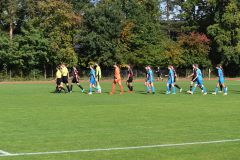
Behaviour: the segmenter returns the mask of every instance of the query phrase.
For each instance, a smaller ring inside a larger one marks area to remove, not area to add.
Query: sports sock
[[[70,86],[71,92],[73,88],[73,85]]]
[[[130,90],[133,91],[133,86],[131,86]]]
[[[115,85],[117,84],[113,83],[112,86],[112,93],[116,92],[115,91]]]
[[[167,92],[170,92],[170,88],[168,84],[167,87]]]
[[[123,94],[124,90],[122,85],[119,85],[121,93],[122,92]]]
[[[218,87],[216,87],[215,90],[216,94],[218,91]]]
[[[196,89],[195,85],[192,89],[192,93],[194,93]]]
[[[150,90],[149,86],[147,86],[147,92],[151,91]]]
[[[155,88],[156,87],[152,86],[152,93],[155,93]]]
[[[181,87],[179,85],[175,84],[174,86],[179,89],[181,89]]]
[[[175,87],[172,87],[172,93],[176,94],[175,93]]]
[[[227,87],[224,87],[224,93],[227,93]]]
[[[80,84],[77,86],[83,90],[84,89]]]
[[[67,85],[68,92],[70,92],[71,91],[69,85]]]
[[[190,91],[192,91],[193,86],[191,84],[190,87]]]
[[[127,86],[131,92],[131,86],[128,84]]]
[[[224,90],[223,89],[223,87],[221,83],[220,85],[220,91]]]
[[[89,93],[92,93],[92,87],[89,88]]]

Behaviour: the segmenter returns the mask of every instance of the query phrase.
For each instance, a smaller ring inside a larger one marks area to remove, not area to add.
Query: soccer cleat
[[[218,93],[214,92],[211,94],[215,95]]]
[[[176,95],[175,91],[174,93],[171,94]]]
[[[227,93],[222,94],[225,95],[227,95]]]
[[[188,90],[187,93],[190,93],[192,91]]]
[[[81,92],[84,93],[85,90],[83,88]]]
[[[202,93],[204,93],[204,90],[201,90]]]
[[[187,93],[194,95],[193,94],[193,92],[191,91]]]
[[[207,92],[204,92],[203,95],[207,95]]]
[[[182,91],[182,87],[180,90],[180,94]]]
[[[88,95],[92,95],[92,92],[89,92]]]
[[[167,91],[165,94],[168,95],[171,93]]]

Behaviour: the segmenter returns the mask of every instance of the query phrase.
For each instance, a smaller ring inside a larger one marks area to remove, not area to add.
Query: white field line
[[[233,142],[240,142],[240,139],[231,139],[227,140],[218,140],[214,141],[196,142],[183,143],[171,144],[161,144],[157,145],[139,146],[126,147],[112,148],[94,149],[87,149],[77,150],[59,151],[42,152],[24,153],[8,153],[0,155],[0,157],[18,156],[22,156],[37,155],[41,155],[58,154],[71,153],[88,152],[106,151],[123,150],[132,150],[136,149],[153,148],[170,147],[184,146],[193,145],[210,144],[222,143]]]
[[[11,154],[5,151],[1,150],[0,151],[0,156],[2,155],[6,155],[4,156],[9,155]]]

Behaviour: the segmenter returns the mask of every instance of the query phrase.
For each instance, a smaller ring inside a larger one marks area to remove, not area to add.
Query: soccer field
[[[87,160],[160,160],[237,160],[240,156],[240,81],[226,81],[228,88],[228,95],[223,97],[222,93],[215,96],[210,94],[203,96],[198,88],[195,95],[189,95],[185,93],[189,88],[189,82],[179,82],[185,92],[174,95],[165,95],[165,83],[156,81],[155,85],[157,93],[155,95],[149,94],[145,94],[145,87],[142,82],[135,83],[135,93],[120,95],[118,91],[115,95],[108,95],[111,87],[111,83],[107,82],[102,83],[103,93],[91,95],[80,93],[80,89],[75,85],[72,94],[55,94],[51,92],[55,89],[55,84],[0,84],[0,160],[78,160],[82,159]],[[216,81],[206,81],[205,84],[208,92],[213,92]],[[88,90],[88,83],[83,83],[84,88]],[[127,89],[126,85],[124,85],[125,92]]]

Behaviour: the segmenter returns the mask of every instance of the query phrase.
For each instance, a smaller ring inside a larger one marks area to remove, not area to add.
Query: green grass
[[[215,96],[210,94],[203,97],[198,88],[196,95],[190,95],[183,93],[175,95],[164,95],[165,85],[163,82],[154,84],[158,92],[154,95],[144,93],[145,89],[142,83],[135,83],[135,93],[120,95],[116,94],[111,96],[107,94],[110,90],[111,84],[106,82],[102,84],[104,94],[88,96],[90,95],[80,93],[79,89],[75,85],[73,94],[57,94],[51,93],[55,86],[50,84],[0,84],[0,149],[11,153],[34,152],[39,152],[86,149],[122,147],[177,143],[231,139],[235,139],[240,138],[240,81],[227,81],[229,92],[228,97],[221,94]],[[7,160],[55,160],[78,159],[97,160],[101,159],[114,160],[157,160],[161,159],[168,160],[235,160],[240,158],[240,142],[228,142],[230,143],[195,145],[159,148],[89,152],[29,156],[7,157],[0,157],[0,159]],[[215,87],[215,81],[207,81],[205,84],[208,90],[212,92]],[[189,82],[180,82],[184,89],[188,89]],[[84,87],[88,89],[88,83],[83,83]]]

